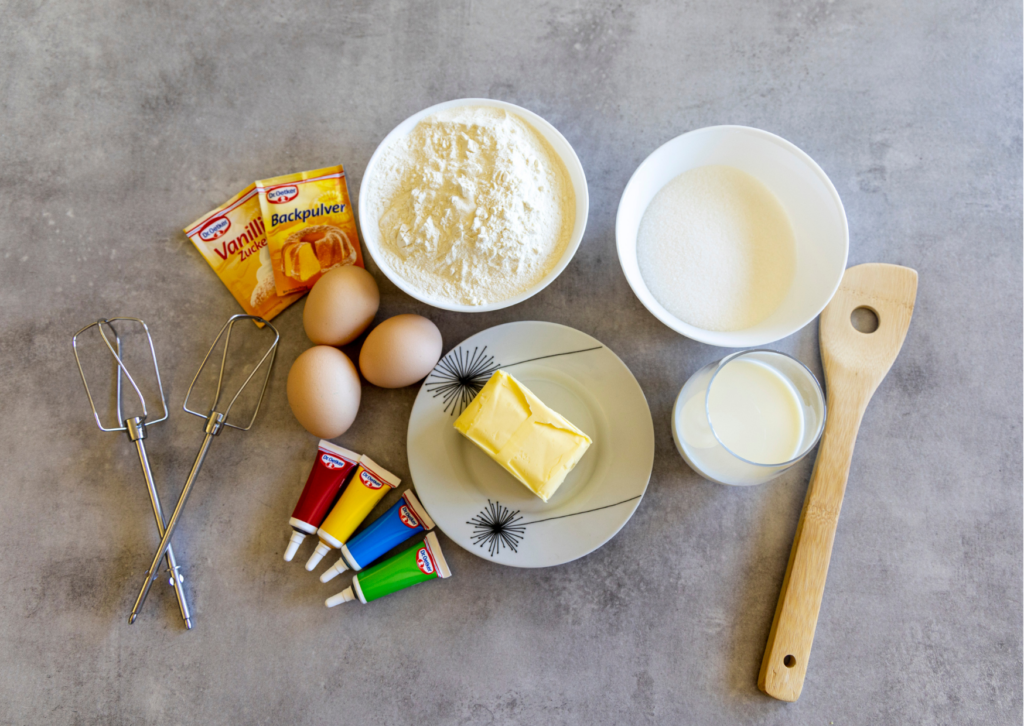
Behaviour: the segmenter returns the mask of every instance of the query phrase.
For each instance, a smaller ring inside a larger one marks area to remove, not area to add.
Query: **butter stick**
[[[454,427],[545,502],[552,496],[592,443],[591,439],[564,417],[551,409],[523,384],[500,369],[495,372],[489,381],[455,422]]]

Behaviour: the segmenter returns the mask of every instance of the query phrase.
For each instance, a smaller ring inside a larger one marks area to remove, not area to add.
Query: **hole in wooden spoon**
[[[791,668],[795,666],[796,660],[793,655],[788,655],[784,657],[784,664],[787,668]]]
[[[868,334],[875,332],[879,325],[879,320],[876,312],[868,307],[861,306],[853,310],[851,314],[851,323],[853,327],[861,333]]]

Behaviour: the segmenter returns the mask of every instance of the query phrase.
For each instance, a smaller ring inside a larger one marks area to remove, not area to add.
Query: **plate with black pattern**
[[[506,566],[543,567],[566,563],[589,553],[604,544],[624,526],[638,506],[648,484],[654,459],[654,434],[650,411],[640,386],[625,364],[609,349],[593,337],[570,327],[546,322],[524,321],[500,325],[475,334],[450,350],[426,378],[413,405],[408,432],[409,465],[416,493],[439,528],[458,545],[483,558]],[[454,428],[455,420],[494,373],[501,368],[530,388],[543,402],[589,435],[593,444],[546,504]]]

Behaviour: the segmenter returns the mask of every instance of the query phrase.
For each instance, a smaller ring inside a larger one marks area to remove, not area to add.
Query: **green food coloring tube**
[[[422,542],[372,567],[363,570],[353,578],[351,586],[326,600],[327,607],[333,607],[339,604],[357,599],[364,604],[397,591],[428,580],[449,577],[451,573],[443,556],[435,532],[430,532]]]

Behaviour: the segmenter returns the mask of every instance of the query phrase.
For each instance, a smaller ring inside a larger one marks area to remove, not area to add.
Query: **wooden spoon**
[[[847,268],[836,295],[822,313],[819,326],[820,349],[827,389],[827,420],[794,541],[759,676],[758,687],[769,696],[786,701],[796,701],[801,694],[822,599],[830,557],[858,430],[868,403],[900,351],[909,326],[915,302],[918,276],[916,270],[896,265],[873,263]],[[870,333],[859,332],[850,320],[854,310],[866,308],[877,316],[878,328]]]

